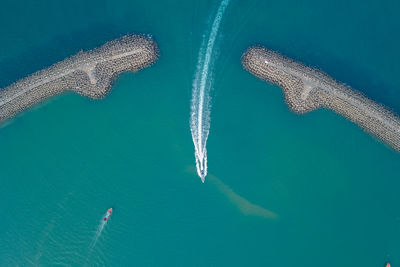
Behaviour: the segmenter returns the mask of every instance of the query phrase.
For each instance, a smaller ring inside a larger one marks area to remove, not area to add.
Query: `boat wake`
[[[105,213],[102,217],[102,218],[98,225],[97,229],[91,242],[89,247],[85,261],[85,264],[82,266],[87,266],[88,261],[90,258],[94,250],[95,246],[103,231],[106,225],[109,220],[104,220],[108,213]]]
[[[100,222],[99,223],[98,227],[96,231],[92,241],[90,245],[90,250],[92,250],[95,246],[104,229],[106,224],[107,224],[108,220],[104,221],[106,220],[103,219],[107,214],[108,213],[104,214]]]
[[[210,127],[210,90],[212,86],[212,70],[214,51],[214,47],[221,21],[230,0],[222,0],[212,24],[210,33],[207,40],[205,36],[202,45],[200,49],[195,77],[193,82],[191,106],[190,124],[192,137],[194,143],[197,172],[203,183],[207,174],[207,155],[206,144]]]

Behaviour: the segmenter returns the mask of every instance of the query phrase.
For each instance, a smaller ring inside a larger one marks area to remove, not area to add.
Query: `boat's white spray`
[[[222,18],[230,0],[222,0],[217,11],[215,18],[214,18],[208,40],[204,37],[203,43],[200,49],[196,73],[193,83],[191,106],[191,111],[190,124],[193,142],[194,142],[196,163],[197,172],[203,183],[207,174],[207,155],[206,144],[210,127],[210,95],[209,95],[212,84],[212,68],[214,52],[214,46]]]
[[[110,218],[106,221],[104,219],[107,214],[107,211],[103,216],[98,225],[97,229],[91,242],[87,254],[85,261],[83,265],[83,266],[87,266],[89,260],[91,256],[95,246],[103,231]]]
[[[90,249],[93,249],[97,242],[99,237],[100,237],[103,231],[105,226],[109,220],[107,220],[105,221],[104,219],[107,214],[108,213],[105,213],[102,218],[100,222],[99,223],[98,227],[93,238],[92,242],[90,246]]]

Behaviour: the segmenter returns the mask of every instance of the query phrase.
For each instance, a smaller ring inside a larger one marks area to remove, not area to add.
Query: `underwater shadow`
[[[336,80],[349,86],[354,90],[363,93],[366,97],[383,106],[396,114],[400,114],[400,103],[396,97],[393,97],[393,92],[400,92],[398,88],[390,85],[379,77],[377,77],[375,73],[362,66],[341,59],[332,54],[327,53],[323,53],[317,48],[308,43],[300,43],[293,46],[289,46],[290,49],[267,43],[264,40],[259,42],[247,42],[247,46],[242,52],[246,51],[251,45],[261,45],[302,63],[306,65],[317,69],[327,74]]]
[[[95,25],[91,25],[83,30],[77,31],[70,34],[58,34],[53,39],[42,45],[31,47],[17,56],[7,58],[0,61],[0,85],[0,90],[5,87],[37,71],[41,70],[78,53],[79,51],[92,49],[100,46],[109,41],[129,33],[120,28],[119,28],[111,24],[97,24]]]

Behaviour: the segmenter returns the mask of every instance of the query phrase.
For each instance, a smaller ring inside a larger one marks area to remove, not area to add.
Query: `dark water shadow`
[[[308,66],[316,68],[326,73],[338,81],[342,82],[351,87],[355,90],[360,92],[372,100],[384,106],[395,113],[400,115],[400,102],[398,96],[400,96],[400,89],[390,85],[379,77],[376,76],[376,73],[372,72],[364,67],[342,59],[338,58],[331,54],[326,53],[322,54],[321,50],[309,43],[299,43],[294,46],[289,46],[284,48],[278,45],[270,44],[263,41],[247,42],[247,47],[243,47],[243,53],[249,46],[256,45],[262,45],[278,52],[295,60],[303,63]]]
[[[57,35],[51,40],[43,45],[30,47],[18,56],[7,58],[0,61],[0,84],[0,88],[3,88],[18,80],[27,76],[37,71],[48,67],[55,63],[56,63],[77,53],[81,50],[89,50],[101,46],[106,42],[117,38],[131,32],[127,32],[123,29],[112,24],[106,23],[102,24],[91,25],[79,31],[76,31],[70,34],[61,34]]]

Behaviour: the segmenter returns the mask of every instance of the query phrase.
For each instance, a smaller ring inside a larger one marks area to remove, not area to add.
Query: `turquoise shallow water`
[[[2,1],[0,11],[0,88],[83,49],[89,49],[127,33],[150,33],[160,46],[161,56],[157,64],[136,74],[123,74],[115,83],[113,90],[104,100],[94,101],[71,93],[56,97],[27,111],[0,128],[0,209],[3,215],[0,224],[0,266],[53,266],[57,265],[90,266],[382,266],[387,259],[395,266],[400,266],[400,174],[400,155],[338,115],[322,110],[300,116],[289,112],[279,88],[259,81],[241,68],[240,56],[249,45],[262,44],[323,70],[400,114],[399,19],[400,4],[395,1],[290,1],[270,2],[258,0],[244,1],[232,0],[222,21],[218,43],[218,60],[215,64],[210,136],[208,142],[209,175],[203,185],[195,173],[193,147],[189,127],[191,87],[203,34],[207,33],[219,1],[47,1]],[[101,234],[94,248],[90,248],[103,214],[111,205],[116,210]]]

